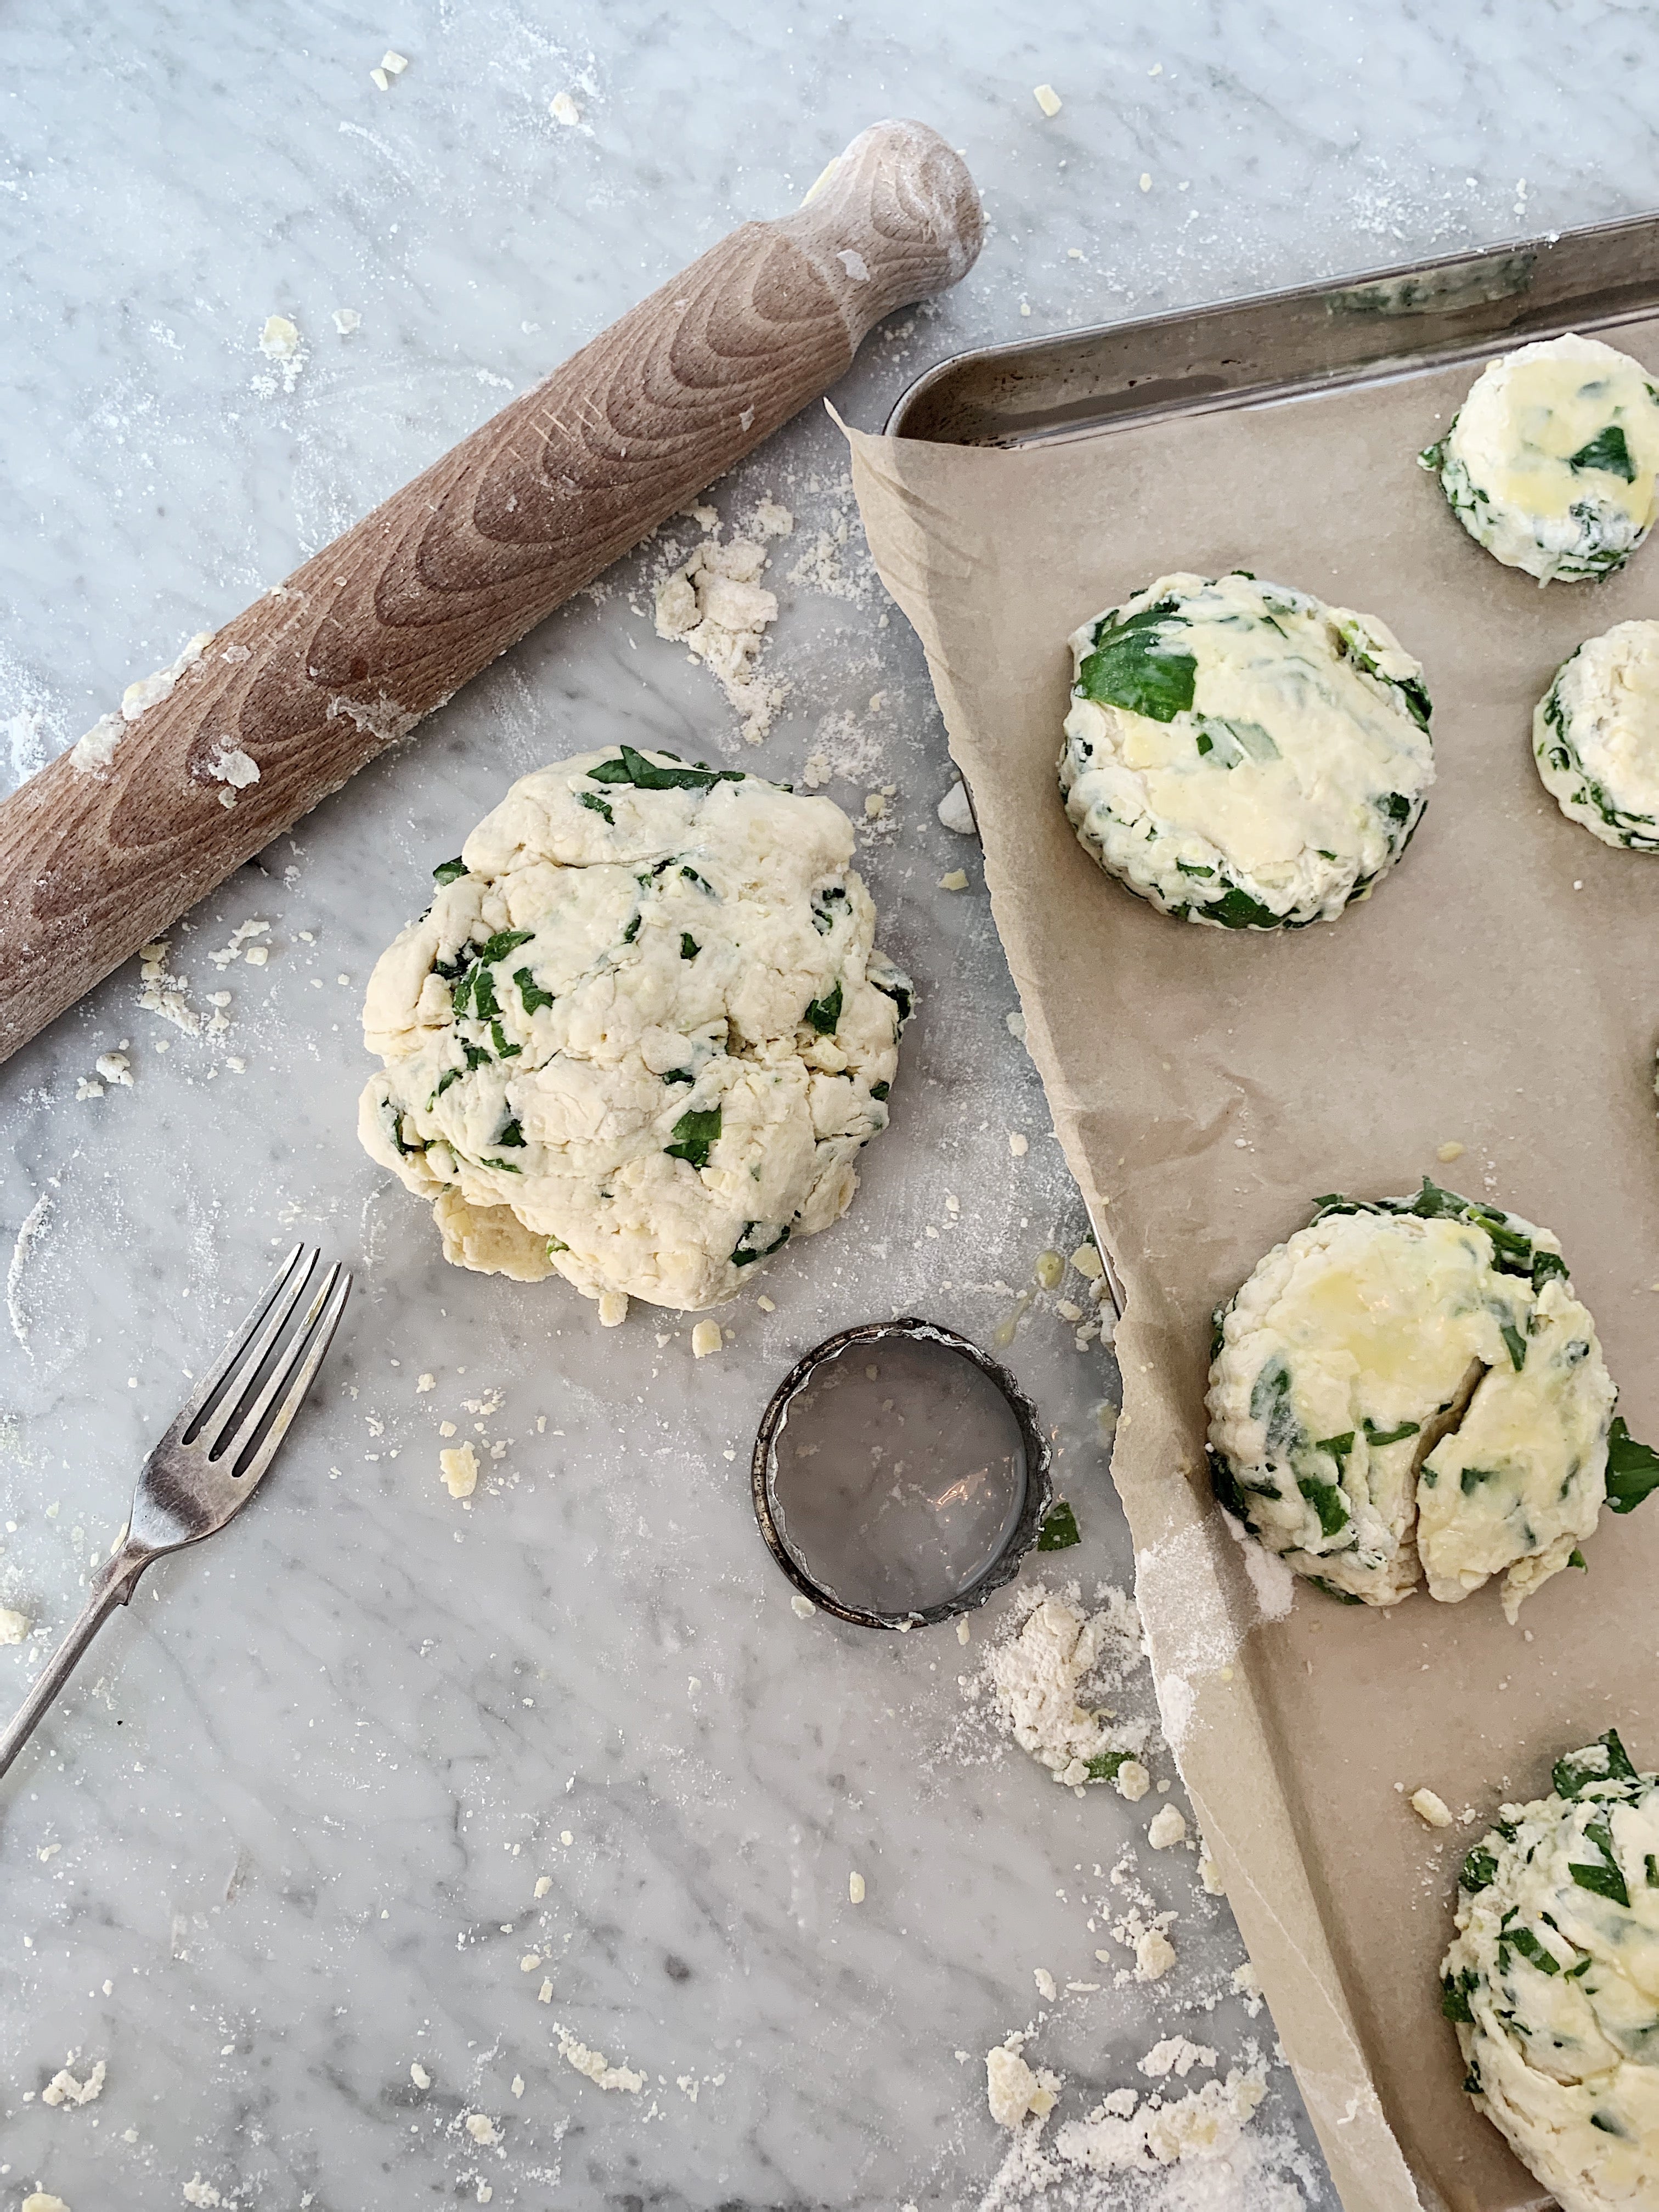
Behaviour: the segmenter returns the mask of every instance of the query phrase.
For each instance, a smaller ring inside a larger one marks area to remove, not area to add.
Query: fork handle
[[[106,1619],[117,1607],[129,1602],[142,1573],[159,1553],[128,1538],[94,1577],[91,1593],[81,1613],[34,1682],[21,1709],[0,1736],[0,1776],[3,1776],[62,1688]]]

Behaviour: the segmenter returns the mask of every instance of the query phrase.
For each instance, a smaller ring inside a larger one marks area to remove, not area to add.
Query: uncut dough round
[[[1503,1805],[1498,1823],[1468,1855],[1461,1871],[1455,1936],[1442,1964],[1442,2010],[1455,2025],[1471,2099],[1566,2212],[1639,2212],[1659,2203],[1659,1775],[1637,1772],[1613,1729],[1596,1742],[1556,1762],[1552,1795],[1524,1805]]]
[[[1659,621],[1632,619],[1583,643],[1562,665],[1534,714],[1534,750],[1540,778],[1565,814],[1609,846],[1659,851]]]
[[[404,931],[375,966],[364,1006],[365,1041],[386,1063],[362,1096],[359,1133],[368,1152],[433,1206],[450,1261],[531,1281],[556,1272],[592,1298],[619,1293],[687,1310],[728,1300],[787,1238],[823,1231],[843,1213],[857,1186],[856,1154],[886,1123],[898,1032],[912,1001],[909,980],[873,948],[874,907],[850,861],[854,829],[836,805],[736,771],[689,769],[668,754],[621,748],[577,755],[525,776],[468,838],[460,861],[446,864],[430,912]]]
[[[1425,1576],[1432,1598],[1454,1603],[1502,1573],[1504,1612],[1512,1623],[1522,1600],[1563,1568],[1594,1528],[1606,1494],[1608,1437],[1615,1397],[1590,1316],[1573,1294],[1556,1238],[1520,1218],[1440,1190],[1426,1180],[1414,1200],[1325,1200],[1312,1223],[1267,1255],[1217,1320],[1208,1397],[1212,1467],[1219,1498],[1270,1549],[1331,1592],[1382,1607],[1401,1602]]]
[[[1419,457],[1424,466],[1438,473],[1448,501],[1471,536],[1499,561],[1545,581],[1595,578],[1620,568],[1645,538],[1656,516],[1656,472],[1659,471],[1659,392],[1641,364],[1600,341],[1572,335],[1528,344],[1488,365],[1478,378],[1444,437]]]
[[[1060,766],[1060,786],[1078,838],[1103,869],[1166,914],[1214,927],[1268,929],[1334,919],[1400,858],[1417,826],[1435,770],[1422,670],[1379,621],[1237,572],[1212,580],[1182,572],[1164,576],[1073,634],[1074,679]]]

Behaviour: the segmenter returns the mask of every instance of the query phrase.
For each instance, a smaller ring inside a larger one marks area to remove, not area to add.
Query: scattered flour
[[[283,390],[291,394],[310,356],[296,325],[288,317],[275,313],[267,318],[258,343],[261,354],[273,365],[277,375],[255,379],[256,388],[269,395],[276,390],[276,377],[280,377]]]
[[[722,546],[713,510],[695,511],[709,534],[689,562],[662,580],[655,592],[655,626],[659,637],[684,643],[693,656],[704,661],[721,683],[731,705],[743,717],[742,734],[749,743],[758,743],[767,735],[788,687],[757,676],[755,666],[767,629],[778,613],[777,598],[758,580],[769,564],[768,542],[793,531],[793,515],[781,507],[764,500],[756,508],[748,526],[754,536],[738,536]]]
[[[1016,1632],[992,1645],[982,1670],[999,1716],[1021,1748],[1046,1767],[1057,1783],[1079,1790],[1090,1781],[1115,1780],[1124,1796],[1139,1796],[1149,1778],[1136,1753],[1145,1747],[1146,1723],[1113,1727],[1115,1716],[1108,1707],[1085,1705],[1079,1699],[1121,1682],[1141,1663],[1139,1621],[1133,1603],[1120,1589],[1103,1589],[1096,1612],[1085,1612],[1076,1584],[1056,1593],[1036,1583],[1027,1594],[1030,1607]]]
[[[1238,2142],[1265,2094],[1265,2075],[1260,2069],[1231,2070],[1224,2081],[1212,2081],[1171,2102],[1143,2104],[1126,2116],[1099,2106],[1082,2121],[1066,2124],[1057,2133],[1054,2146],[1060,2157],[1091,2172],[1146,2172],[1190,2159],[1200,2160],[1222,2158]]]

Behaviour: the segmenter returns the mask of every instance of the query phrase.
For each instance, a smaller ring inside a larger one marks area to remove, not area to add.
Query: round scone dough
[[[1642,850],[1659,850],[1659,620],[1631,620],[1583,643],[1559,668],[1534,714],[1534,749],[1540,778],[1566,817],[1584,825],[1605,844]]]
[[[1168,915],[1216,927],[1268,929],[1332,919],[1369,890],[1407,846],[1435,771],[1422,670],[1380,622],[1237,571],[1213,580],[1186,573],[1166,574],[1073,635],[1075,673],[1060,765],[1060,783],[1078,838],[1104,870]]]
[[[1444,437],[1419,457],[1425,466],[1438,473],[1448,502],[1472,536],[1498,559],[1545,582],[1600,577],[1620,568],[1647,535],[1656,514],[1656,472],[1659,471],[1659,391],[1640,363],[1598,340],[1571,335],[1526,345],[1489,364],[1476,380]]]
[[[1460,1876],[1455,1936],[1442,1964],[1442,2010],[1455,2025],[1471,2099],[1566,2212],[1638,2212],[1659,2203],[1659,1775],[1638,1772],[1611,1729],[1598,1741],[1556,1762],[1550,1796],[1501,1808],[1498,1824],[1466,1856]]]
[[[851,1201],[860,1148],[886,1125],[898,1033],[913,996],[908,978],[873,947],[874,908],[851,859],[854,829],[836,805],[735,771],[688,768],[670,754],[622,747],[575,756],[520,779],[442,869],[431,910],[404,931],[375,966],[364,1005],[365,1042],[386,1064],[362,1093],[359,1133],[368,1152],[433,1205],[447,1259],[531,1281],[556,1272],[619,1318],[623,1295],[690,1310],[729,1299],[787,1238],[826,1229]]]
[[[1322,1201],[1311,1224],[1267,1254],[1217,1319],[1208,1396],[1212,1470],[1220,1500],[1270,1549],[1332,1593],[1383,1607],[1401,1601],[1425,1577],[1432,1598],[1453,1603],[1502,1574],[1504,1612],[1512,1623],[1522,1601],[1565,1565],[1594,1528],[1607,1492],[1608,1437],[1615,1397],[1590,1316],[1575,1297],[1554,1236],[1517,1218],[1439,1189],[1426,1179],[1415,1199]]]

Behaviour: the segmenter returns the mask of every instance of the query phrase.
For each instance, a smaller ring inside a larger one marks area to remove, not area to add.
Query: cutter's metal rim
[[[971,1340],[941,1324],[909,1316],[845,1328],[804,1354],[778,1386],[762,1415],[751,1459],[751,1492],[756,1518],[768,1549],[789,1581],[818,1608],[854,1626],[903,1632],[972,1612],[1014,1577],[1032,1547],[1053,1501],[1052,1452],[1036,1408],[1006,1369]],[[969,1358],[1001,1393],[1016,1417],[1026,1459],[1026,1492],[1019,1517],[998,1555],[975,1581],[953,1598],[926,1608],[891,1613],[849,1606],[811,1579],[787,1549],[773,1514],[767,1479],[775,1439],[790,1401],[819,1366],[853,1346],[897,1337],[921,1337],[939,1342]]]

